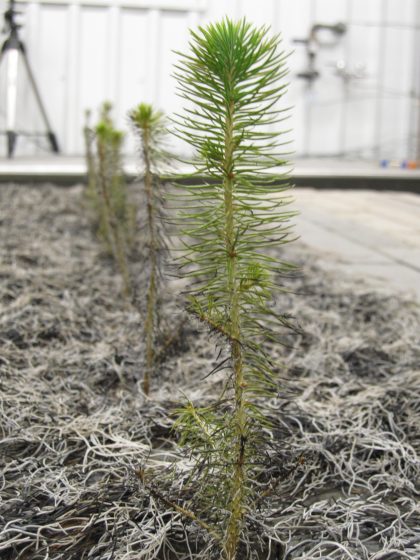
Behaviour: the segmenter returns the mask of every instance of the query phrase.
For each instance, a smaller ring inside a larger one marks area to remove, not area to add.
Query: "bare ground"
[[[214,348],[207,331],[187,322],[180,340],[163,360],[149,400],[141,392],[142,352],[140,315],[120,297],[120,279],[93,236],[82,201],[82,188],[7,186],[0,188],[0,419],[1,452],[0,555],[1,559],[62,560],[134,560],[158,558],[220,558],[218,548],[194,523],[181,517],[143,487],[141,477],[146,468],[154,488],[177,501],[181,494],[183,473],[188,473],[192,463],[171,429],[182,392],[198,403],[217,395],[220,379],[205,376],[214,361]],[[420,558],[419,454],[420,448],[420,312],[417,304],[391,293],[377,292],[366,283],[327,274],[316,266],[316,256],[298,244],[287,249],[287,257],[302,264],[302,275],[284,281],[291,291],[275,302],[279,310],[295,316],[303,332],[284,335],[284,346],[270,349],[285,391],[270,402],[273,445],[267,456],[267,480],[259,481],[265,496],[247,516],[242,558],[399,560]],[[166,308],[171,324],[182,318],[174,292],[168,290]],[[167,485],[165,476],[175,464],[179,475]]]

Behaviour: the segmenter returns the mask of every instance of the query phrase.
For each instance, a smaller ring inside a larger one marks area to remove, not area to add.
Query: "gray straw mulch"
[[[192,463],[189,455],[178,446],[176,433],[171,429],[183,392],[196,403],[212,400],[220,387],[220,375],[206,377],[215,360],[214,342],[206,330],[188,320],[163,358],[149,400],[141,394],[142,351],[140,315],[120,297],[121,281],[91,231],[80,188],[9,186],[0,187],[0,558],[6,560],[118,560],[219,558],[216,547],[200,528],[163,503],[158,492],[177,500]],[[278,309],[297,318],[301,331],[284,335],[284,345],[270,349],[285,391],[269,403],[273,422],[271,447],[267,452],[267,480],[257,482],[265,495],[247,515],[243,558],[387,560],[420,559],[419,451],[420,442],[420,309],[407,298],[374,290],[367,284],[327,274],[317,267],[315,258],[299,242],[287,249],[286,257],[302,264],[302,274],[284,281],[291,291],[277,300]],[[182,321],[182,313],[170,288],[165,307],[172,325]],[[154,493],[143,486],[141,473],[147,470]],[[164,477],[176,464],[177,478]]]

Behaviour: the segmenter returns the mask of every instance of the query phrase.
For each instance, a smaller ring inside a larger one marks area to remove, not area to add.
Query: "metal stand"
[[[56,136],[51,128],[50,123],[31,69],[27,56],[25,47],[18,34],[18,30],[21,26],[15,22],[15,17],[18,13],[15,8],[15,0],[10,0],[9,8],[4,15],[6,26],[9,31],[9,35],[2,46],[0,53],[0,68],[3,63],[7,61],[6,120],[7,153],[10,159],[13,155],[18,134],[16,127],[17,91],[17,85],[19,58],[22,59],[28,76],[30,85],[34,93],[36,101],[43,119],[46,130],[46,134],[49,141],[52,152],[59,153],[59,148]]]
[[[312,25],[309,33],[309,37],[302,39],[295,39],[292,41],[296,44],[300,44],[305,45],[308,58],[308,65],[305,70],[297,74],[297,77],[308,80],[308,84],[312,85],[312,83],[321,75],[315,67],[316,58],[319,47],[328,47],[335,46],[340,38],[347,30],[347,26],[343,23],[338,23],[333,25],[329,24],[316,23]],[[333,35],[333,40],[327,42],[319,40],[318,33],[325,30],[331,32]]]

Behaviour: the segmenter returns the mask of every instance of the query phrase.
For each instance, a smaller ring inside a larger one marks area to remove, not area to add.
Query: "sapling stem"
[[[241,312],[239,302],[239,286],[237,266],[236,235],[234,201],[234,164],[233,160],[234,146],[234,115],[235,109],[234,100],[228,102],[227,116],[225,124],[224,167],[223,172],[224,204],[226,236],[225,241],[227,265],[227,291],[229,295],[229,306],[231,330],[231,360],[233,365],[235,398],[233,416],[233,423],[235,435],[235,460],[231,492],[231,514],[227,530],[226,548],[226,556],[229,560],[235,556],[241,528],[242,510],[244,501],[245,457],[246,429],[246,412],[244,408],[244,395],[243,358],[241,346]],[[231,76],[229,73],[227,87],[233,90]]]
[[[144,178],[145,189],[147,200],[147,225],[149,232],[149,241],[150,275],[147,296],[147,308],[145,325],[146,337],[146,365],[143,383],[143,389],[145,394],[149,394],[150,388],[150,379],[153,367],[155,354],[154,342],[155,332],[156,285],[157,265],[155,219],[156,219],[153,192],[153,179],[150,160],[150,131],[148,127],[143,128],[143,155],[145,167]]]

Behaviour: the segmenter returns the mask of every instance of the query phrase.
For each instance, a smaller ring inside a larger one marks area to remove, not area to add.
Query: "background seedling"
[[[156,341],[161,319],[160,310],[162,296],[161,292],[164,281],[162,270],[168,248],[167,238],[164,225],[165,221],[163,188],[160,176],[162,166],[169,162],[169,156],[164,148],[164,144],[166,133],[164,114],[154,108],[151,104],[141,103],[129,113],[130,121],[139,140],[140,152],[143,170],[142,175],[142,189],[143,201],[141,205],[142,211],[142,224],[141,250],[144,254],[144,273],[146,277],[144,330],[146,347],[145,366],[143,382],[143,389],[146,395],[150,390],[150,383],[156,363],[157,352],[156,347]]]
[[[87,123],[84,129],[88,172],[88,181],[87,196],[94,214],[95,225],[98,234],[117,264],[123,280],[123,293],[129,299],[132,294],[132,289],[128,258],[130,246],[133,241],[135,218],[134,208],[128,203],[126,184],[122,173],[121,150],[124,136],[122,132],[116,129],[110,116],[111,104],[106,102],[102,105],[100,119],[92,132]],[[94,136],[96,147],[96,158],[93,154],[92,146]]]
[[[90,204],[93,204],[97,197],[98,188],[97,181],[97,173],[94,152],[95,134],[90,125],[91,114],[91,110],[85,110],[85,125],[83,129],[83,133],[85,145],[85,150],[87,173],[87,185],[86,194]]]

